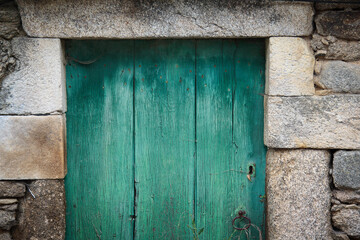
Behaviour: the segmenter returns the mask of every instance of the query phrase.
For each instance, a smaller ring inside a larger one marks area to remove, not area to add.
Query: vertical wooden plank
[[[68,98],[67,131],[68,173],[65,180],[67,205],[67,230],[66,235],[67,239],[132,239],[133,233],[133,224],[130,217],[133,213],[134,198],[133,147],[133,41],[67,41],[66,50],[68,62],[67,69],[67,90]]]
[[[202,239],[228,239],[234,230],[230,223],[240,209],[246,211],[254,223],[262,227],[264,207],[258,195],[264,195],[264,173],[265,151],[262,138],[263,131],[262,126],[263,122],[262,98],[261,93],[263,89],[261,85],[265,79],[260,71],[265,65],[263,61],[264,51],[260,41],[256,41],[257,45],[239,40],[200,40],[197,45],[197,101],[196,105],[197,113],[197,122],[196,126],[197,142],[197,226],[205,228]],[[253,183],[249,181],[247,176],[250,165],[255,166],[256,177],[251,175]],[[257,239],[256,230],[252,229],[252,239]],[[232,237],[240,236],[237,232]],[[242,63],[246,59],[246,64]]]
[[[136,202],[136,239],[191,239],[191,233],[187,226],[190,222],[193,211],[194,189],[195,113],[195,41],[167,40],[155,40],[153,41],[137,41],[135,47],[136,51],[135,60],[136,64],[135,79],[135,124],[136,128],[135,141],[135,172],[137,201]]]
[[[196,96],[197,100],[196,107],[197,163],[197,195],[196,199],[197,205],[197,225],[199,228],[204,227],[204,233],[201,235],[202,239],[224,239],[230,236],[231,232],[231,219],[236,211],[238,201],[231,196],[239,189],[234,182],[235,178],[239,176],[237,169],[232,157],[233,146],[232,141],[232,88],[234,73],[232,62],[235,49],[235,42],[230,40],[199,40],[197,43],[196,66],[197,64],[196,85],[197,89]]]
[[[265,199],[265,181],[266,149],[263,142],[264,111],[263,106],[263,98],[265,82],[265,42],[261,39],[246,39],[241,40],[237,40],[237,50],[235,56],[235,70],[236,76],[234,100],[234,119],[233,128],[234,132],[233,137],[236,148],[234,157],[234,161],[240,163],[240,168],[242,171],[249,172],[249,166],[255,166],[254,173],[251,177],[251,182],[247,180],[241,184],[241,191],[237,198],[241,203],[240,207],[246,211],[252,222],[262,230],[263,236],[265,239],[265,213],[264,209]],[[258,239],[257,232],[254,228],[252,232],[254,239]]]

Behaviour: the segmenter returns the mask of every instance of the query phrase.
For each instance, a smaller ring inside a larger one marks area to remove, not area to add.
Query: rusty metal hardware
[[[251,225],[251,220],[247,217],[245,216],[246,212],[241,210],[238,212],[238,216],[237,216],[232,220],[232,224],[233,228],[240,231],[245,230],[247,230]],[[248,221],[248,225],[247,223],[243,228],[236,227],[235,225],[235,221],[238,219],[244,220],[242,219],[244,219]]]

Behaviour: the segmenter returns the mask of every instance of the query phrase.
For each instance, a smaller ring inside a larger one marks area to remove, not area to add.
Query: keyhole
[[[251,175],[253,174],[253,166],[250,165],[249,167],[249,171],[248,174]]]

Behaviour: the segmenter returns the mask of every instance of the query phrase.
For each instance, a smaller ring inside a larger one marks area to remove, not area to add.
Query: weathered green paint
[[[239,193],[239,186],[247,179],[242,179],[242,175],[238,173],[240,163],[236,163],[233,158],[232,129],[232,87],[234,75],[233,62],[235,47],[232,41],[225,45],[223,40],[205,40],[197,42],[197,100],[196,105],[197,113],[196,117],[197,123],[196,133],[197,137],[197,195],[196,199],[197,209],[197,225],[205,228],[202,239],[223,239],[230,235],[232,230],[231,219],[233,218],[239,203],[235,197]]]
[[[67,125],[68,173],[66,179],[67,219],[67,239],[132,239],[133,231],[133,224],[129,216],[133,214],[134,196],[133,145],[133,41],[85,41],[72,41],[67,44],[68,63],[67,68],[67,86],[68,102]],[[73,61],[75,59],[79,60],[86,64]]]
[[[202,239],[223,239],[230,235],[233,231],[231,224],[232,220],[240,209],[245,210],[254,224],[264,230],[264,204],[259,197],[264,195],[265,157],[266,150],[263,144],[263,99],[262,94],[264,90],[264,44],[262,40],[202,40],[197,42],[197,53],[196,57],[197,71],[197,100],[196,104],[197,112],[196,118],[197,152],[197,194],[196,198],[197,214],[197,225],[205,228]],[[250,165],[256,168],[250,182],[247,177]],[[252,234],[256,233],[253,228]]]
[[[200,239],[227,239],[233,232],[231,221],[240,209],[245,210],[252,221],[264,231],[264,205],[262,197],[265,193],[265,148],[263,144],[263,105],[265,52],[263,40],[145,40],[139,41],[69,41],[66,48],[71,64],[67,65],[68,109],[67,121],[68,135],[68,175],[66,179],[67,203],[67,239],[146,239],[192,239],[192,233],[188,226],[194,216],[198,229],[205,227]],[[254,170],[250,182],[247,177],[250,165]],[[253,239],[257,239],[253,230]]]
[[[195,121],[195,41],[183,41],[179,40],[167,41],[145,41],[136,41],[135,72],[135,173],[137,198],[136,205],[136,239],[189,239],[191,234],[187,226],[190,222],[190,216],[193,212],[194,188]]]
[[[236,68],[235,72],[236,76],[236,87],[234,99],[233,122],[233,138],[238,147],[235,152],[234,157],[234,161],[240,163],[240,168],[249,173],[249,168],[251,165],[255,171],[251,177],[252,183],[246,179],[241,185],[240,192],[234,198],[239,198],[239,207],[246,210],[253,223],[261,229],[263,234],[263,239],[265,239],[265,213],[264,209],[265,199],[265,177],[266,155],[266,149],[263,143],[263,127],[264,125],[263,96],[265,85],[265,43],[261,40],[243,40],[237,43],[237,51],[235,55],[236,61]],[[241,179],[245,179],[244,173]]]

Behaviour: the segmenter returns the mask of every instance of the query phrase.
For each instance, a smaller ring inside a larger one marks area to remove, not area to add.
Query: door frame
[[[282,68],[273,70],[272,66],[295,66],[301,72],[313,72],[314,66],[314,55],[308,44],[308,39],[299,37],[270,37],[266,38],[266,60],[264,110],[264,141],[267,146],[276,152],[278,147],[268,142],[269,133],[269,129],[275,125],[279,126],[275,118],[268,118],[269,111],[268,106],[273,105],[273,100],[282,100],[282,98],[292,98],[302,95],[303,87],[301,83],[302,79],[295,75],[284,72],[281,74],[275,70],[282,72]],[[66,151],[65,147],[66,143],[65,126],[66,106],[66,95],[65,88],[66,84],[65,73],[65,54],[63,44],[60,39],[36,39],[37,42],[45,41],[54,44],[58,44],[59,50],[59,54],[51,55],[51,51],[46,55],[47,63],[50,63],[53,68],[58,68],[60,73],[56,76],[61,79],[59,88],[62,93],[62,97],[63,107],[61,111],[53,113],[52,118],[59,118],[60,124],[58,124],[60,130],[56,133],[60,143],[59,146],[60,150],[57,158],[51,158],[51,161],[57,162],[61,167],[54,169],[62,173],[58,175],[40,175],[29,177],[22,176],[21,173],[12,175],[12,178],[6,177],[1,179],[62,179],[66,173]],[[270,195],[266,192],[267,196],[266,207],[266,228],[269,238],[279,233],[281,237],[281,227],[278,223],[284,223],[286,219],[293,214],[286,204],[277,201],[277,196],[283,196],[284,192],[281,188],[272,188]],[[313,235],[319,232],[331,227],[330,220],[330,200],[331,196],[330,187],[330,183],[328,177],[324,178],[323,172],[329,173],[330,163],[319,172],[314,173],[317,178],[311,179],[312,183],[321,186],[323,195],[319,201],[322,205],[323,214],[320,215],[325,227],[315,229]],[[304,143],[297,146],[290,147],[286,150],[281,150],[294,154],[290,157],[297,159],[301,167],[308,168],[314,166],[301,158],[305,152],[310,153],[317,153],[320,151],[328,153],[326,150],[314,150],[310,149],[298,150],[294,150],[294,148],[308,148]],[[312,197],[312,194],[307,192],[306,198],[300,198],[296,203],[297,213],[304,218],[317,219],[319,215],[314,216],[312,212],[307,211],[308,199]],[[281,182],[271,181],[277,175],[276,171],[267,171],[266,176],[266,191]],[[288,88],[298,91],[298,94],[283,92],[273,94],[268,92],[272,89],[281,89],[277,86],[284,85],[285,83]],[[281,170],[274,160],[274,154],[270,155],[268,154],[266,159],[267,165],[267,169],[275,168],[277,170]],[[291,193],[297,193],[299,185],[288,183],[285,188]],[[275,43],[280,46],[291,45],[291,47],[284,50],[277,48]],[[33,117],[25,117],[30,119],[45,118],[50,116],[35,116]],[[49,46],[45,44],[40,48],[47,50]],[[294,116],[287,119],[296,122],[296,117]],[[36,71],[42,73],[43,69],[39,67]],[[308,51],[302,52],[297,49],[308,49]],[[274,138],[282,138],[282,133]],[[40,163],[35,167],[42,167]],[[289,128],[295,128],[294,124]],[[296,225],[290,228],[296,229]],[[22,118],[13,116],[13,118]],[[65,208],[65,204],[61,206]],[[282,159],[275,156],[275,158]]]

